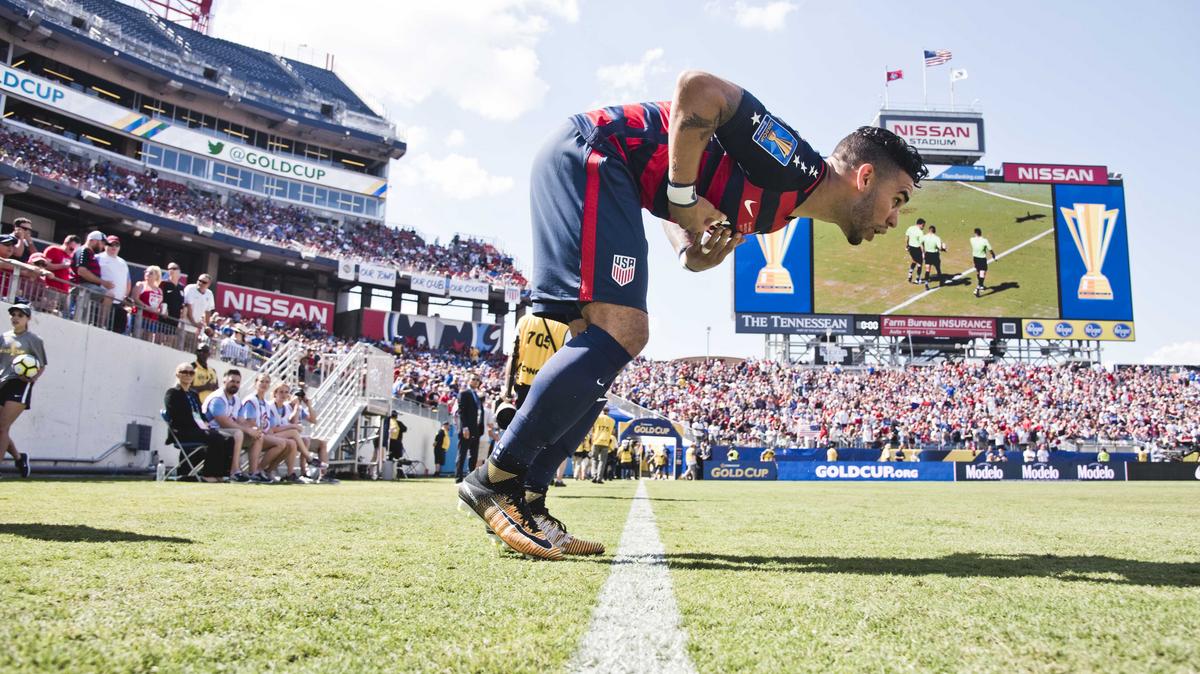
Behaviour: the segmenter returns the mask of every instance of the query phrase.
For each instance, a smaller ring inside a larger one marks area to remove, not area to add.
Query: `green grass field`
[[[951,182],[931,181],[921,186],[910,205],[902,209],[899,226],[888,234],[856,247],[847,246],[842,232],[833,225],[818,221],[814,227],[814,300],[816,313],[883,313],[922,293],[924,288],[905,282],[910,260],[905,248],[904,232],[920,216],[936,227],[949,250],[942,254],[942,268],[948,279],[973,267],[969,240],[975,227],[981,227],[998,255],[1054,227],[1050,186],[995,183],[978,184],[974,187],[1033,203],[1023,203],[988,194]],[[902,308],[897,314],[1053,318],[1059,317],[1054,234],[1049,234],[991,264],[986,284],[992,289],[980,298],[974,297],[975,276],[973,271],[955,285],[939,290]],[[1017,223],[1032,214],[1046,216]]]
[[[554,511],[578,532],[610,544],[604,558],[538,564],[498,552],[485,541],[478,521],[455,512],[453,486],[448,480],[282,487],[106,482],[22,482],[6,478],[0,485],[0,619],[7,628],[0,646],[0,671],[454,671],[563,671],[585,632],[629,509],[634,483],[572,484],[551,494]],[[679,483],[648,484],[692,658],[699,672],[786,671],[1196,671],[1200,666],[1200,531],[1195,524],[1196,484],[919,484]]]

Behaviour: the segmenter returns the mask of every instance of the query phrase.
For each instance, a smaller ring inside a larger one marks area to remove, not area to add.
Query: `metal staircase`
[[[288,341],[279,346],[272,354],[258,369],[258,373],[265,373],[270,375],[273,382],[292,385],[298,382],[299,367],[302,359],[305,354],[305,350],[297,341]]]

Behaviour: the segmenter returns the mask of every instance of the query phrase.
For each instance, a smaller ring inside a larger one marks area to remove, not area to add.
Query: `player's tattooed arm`
[[[718,127],[733,116],[741,100],[743,89],[737,85],[711,74],[700,71],[685,71],[679,76],[673,97],[668,135],[669,143],[669,181],[678,184],[690,184],[696,181],[700,157]]]

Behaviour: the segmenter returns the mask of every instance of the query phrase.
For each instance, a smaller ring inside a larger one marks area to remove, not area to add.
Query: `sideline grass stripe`
[[[589,629],[568,669],[572,672],[635,672],[694,673],[695,669],[686,652],[686,636],[680,626],[680,618],[662,545],[644,481],[639,483],[613,563],[611,574],[602,589]]]

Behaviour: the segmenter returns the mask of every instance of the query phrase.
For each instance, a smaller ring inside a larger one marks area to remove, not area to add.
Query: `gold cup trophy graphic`
[[[1107,209],[1106,204],[1075,203],[1072,208],[1059,207],[1065,222],[1085,266],[1086,271],[1080,281],[1077,295],[1079,299],[1113,300],[1113,292],[1109,280],[1101,272],[1116,225],[1119,209]]]
[[[766,263],[758,272],[755,287],[756,294],[792,294],[794,290],[791,274],[783,265],[783,261],[790,245],[796,227],[794,219],[783,228],[766,234],[761,234],[756,237]]]

